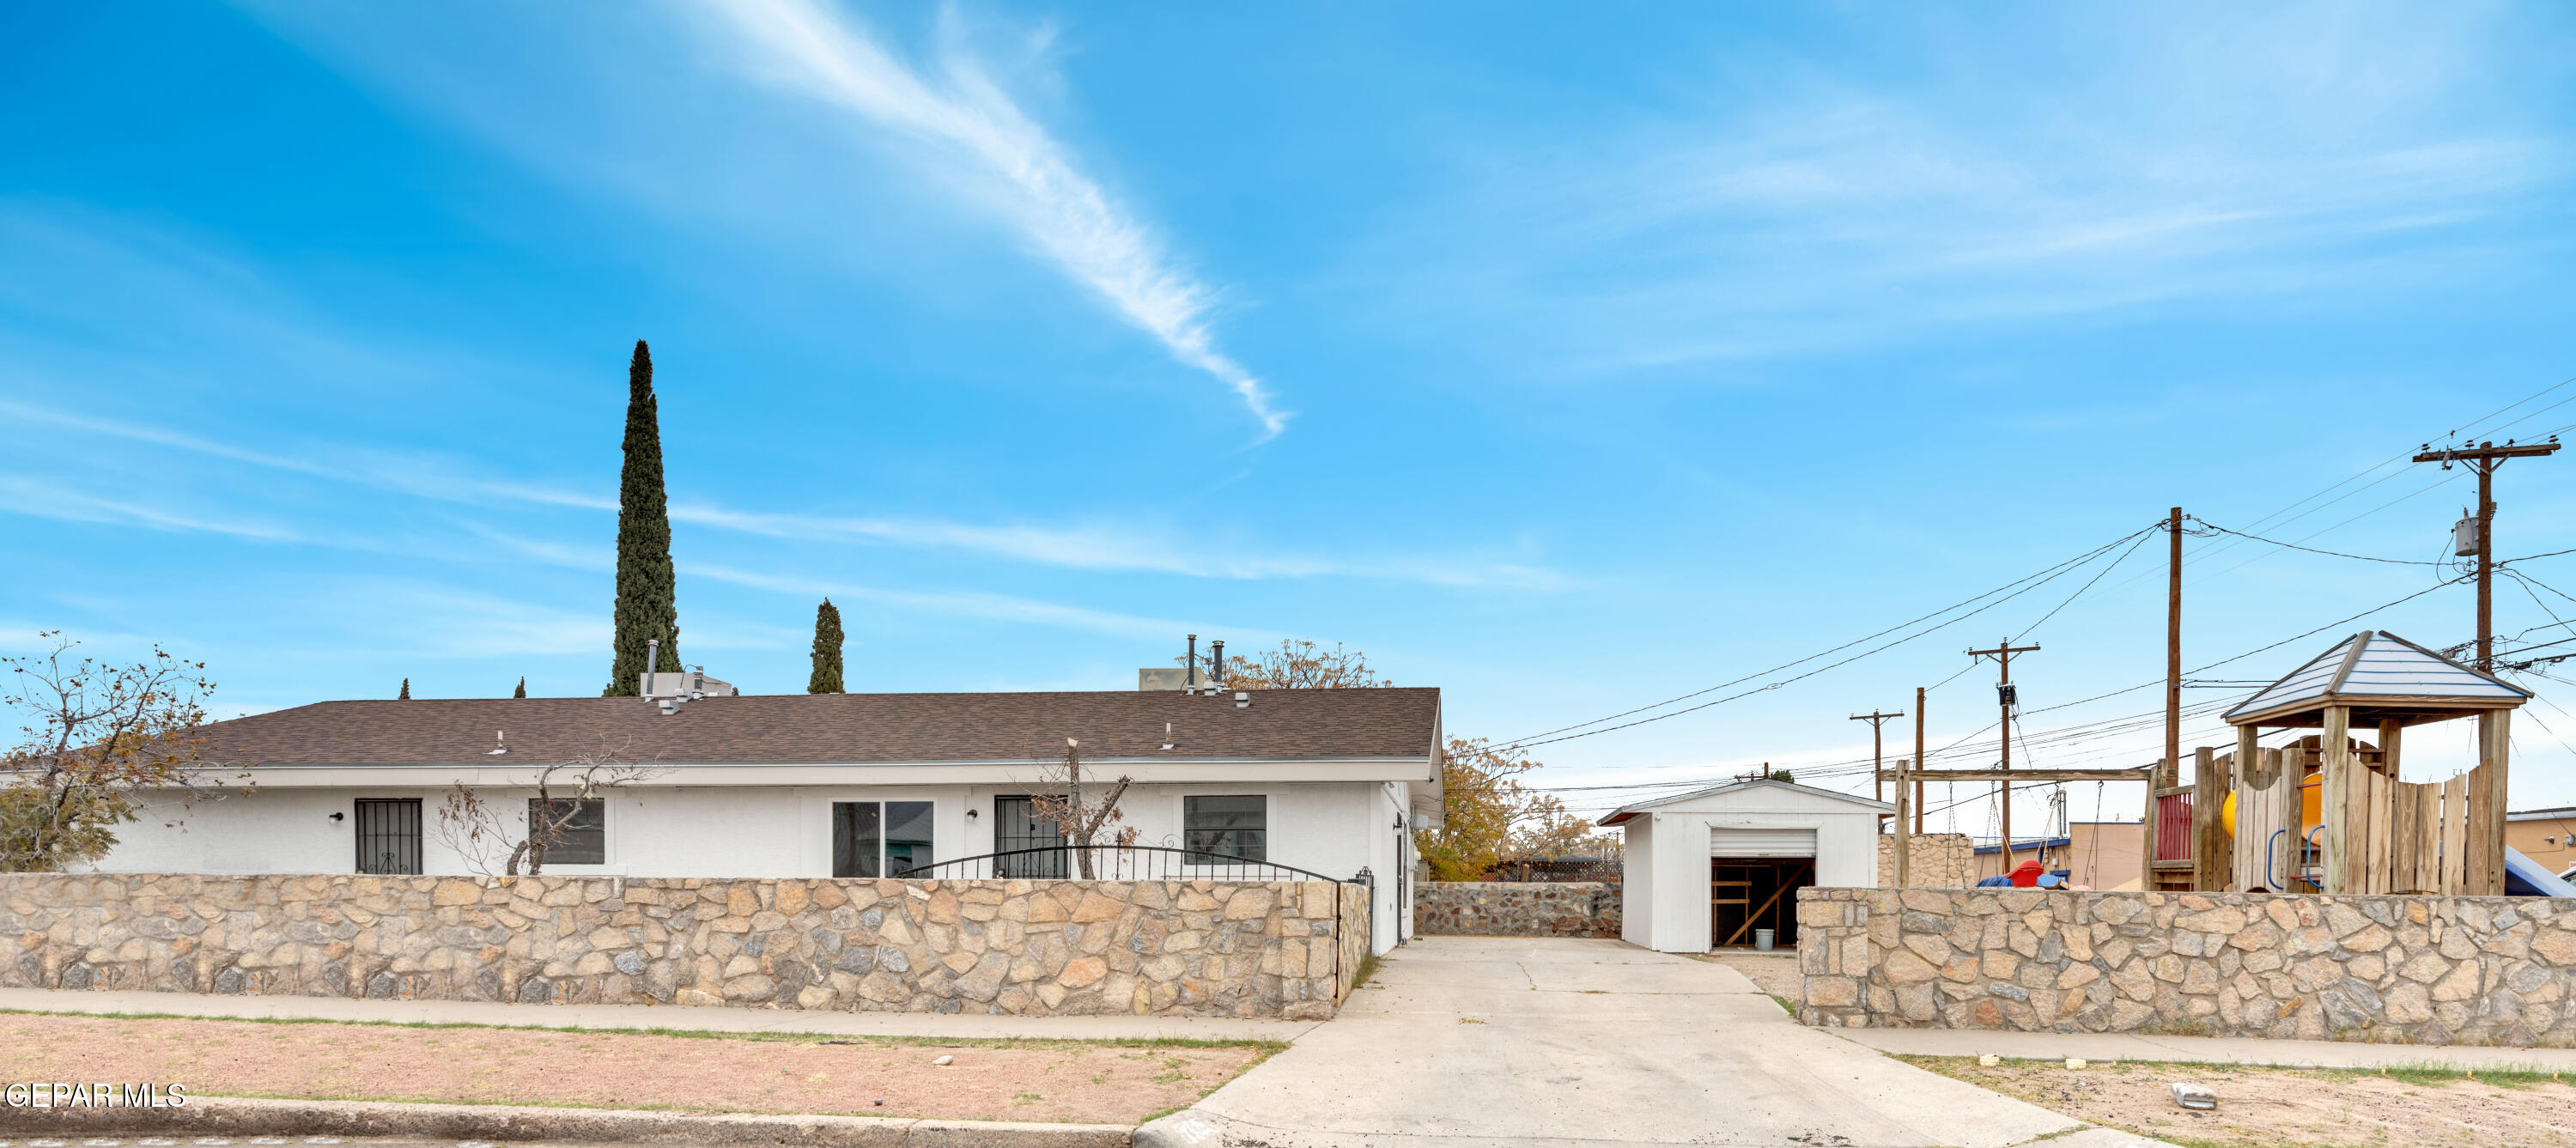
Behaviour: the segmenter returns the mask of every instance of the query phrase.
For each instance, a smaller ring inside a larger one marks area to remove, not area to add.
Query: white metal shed
[[[1626,832],[1623,860],[1623,939],[1665,952],[1704,952],[1722,943],[1745,943],[1753,927],[1778,928],[1785,943],[1794,937],[1795,887],[1867,887],[1876,885],[1878,814],[1894,811],[1889,804],[1785,781],[1755,779],[1619,809],[1601,822]]]

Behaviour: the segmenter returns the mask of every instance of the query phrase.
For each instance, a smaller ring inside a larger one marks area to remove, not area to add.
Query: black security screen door
[[[413,875],[422,874],[422,802],[417,799],[362,799],[355,801],[357,860],[357,871],[362,874]]]
[[[1063,844],[1064,836],[1056,823],[1039,817],[1031,799],[1026,797],[1002,797],[996,799],[994,852],[1006,854],[1016,850],[1043,849]],[[995,857],[996,876],[1008,879],[1061,879],[1067,876],[1067,858],[1063,851]]]
[[[880,866],[882,842],[882,816],[880,802],[835,802],[833,806],[833,876],[837,878],[876,878],[884,875]]]

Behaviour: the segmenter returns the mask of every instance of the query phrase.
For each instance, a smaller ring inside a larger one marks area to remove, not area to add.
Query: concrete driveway
[[[1357,992],[1340,1016],[1208,1098],[1188,1113],[1143,1130],[1137,1142],[1293,1146],[1383,1143],[1420,1137],[1463,1145],[1568,1145],[1605,1142],[1731,1145],[2006,1147],[2049,1137],[2050,1148],[2101,1148],[2142,1142],[1902,1064],[1863,1046],[1796,1025],[1779,1005],[1730,968],[1608,941],[1438,937],[1420,939],[1385,958],[1373,983]]]

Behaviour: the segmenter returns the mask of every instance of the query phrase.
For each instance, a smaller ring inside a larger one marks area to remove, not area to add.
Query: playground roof
[[[2352,728],[2368,728],[2386,720],[2407,726],[2519,706],[2531,696],[2530,692],[2384,631],[2364,631],[2344,639],[2225,714],[2231,725],[2321,727],[2326,707],[2348,707]]]

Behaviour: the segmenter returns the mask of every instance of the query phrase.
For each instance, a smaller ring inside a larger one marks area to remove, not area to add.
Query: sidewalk
[[[2168,1036],[2127,1033],[2074,1034],[1945,1029],[1874,1029],[1820,1028],[1815,1029],[1883,1052],[1907,1055],[1966,1057],[1988,1054],[2017,1059],[2054,1060],[2077,1057],[2092,1061],[2161,1061],[2308,1068],[2368,1068],[2414,1066],[2469,1068],[2535,1068],[2576,1073],[2576,1049],[2479,1047]]]
[[[561,1005],[434,1001],[371,1000],[293,996],[226,996],[130,991],[82,991],[0,988],[0,1011],[100,1014],[154,1014],[227,1019],[303,1019],[353,1022],[450,1024],[578,1029],[672,1030],[972,1039],[1015,1038],[1091,1040],[1177,1039],[1293,1041],[1324,1022],[1140,1016],[1037,1017],[634,1005]]]

